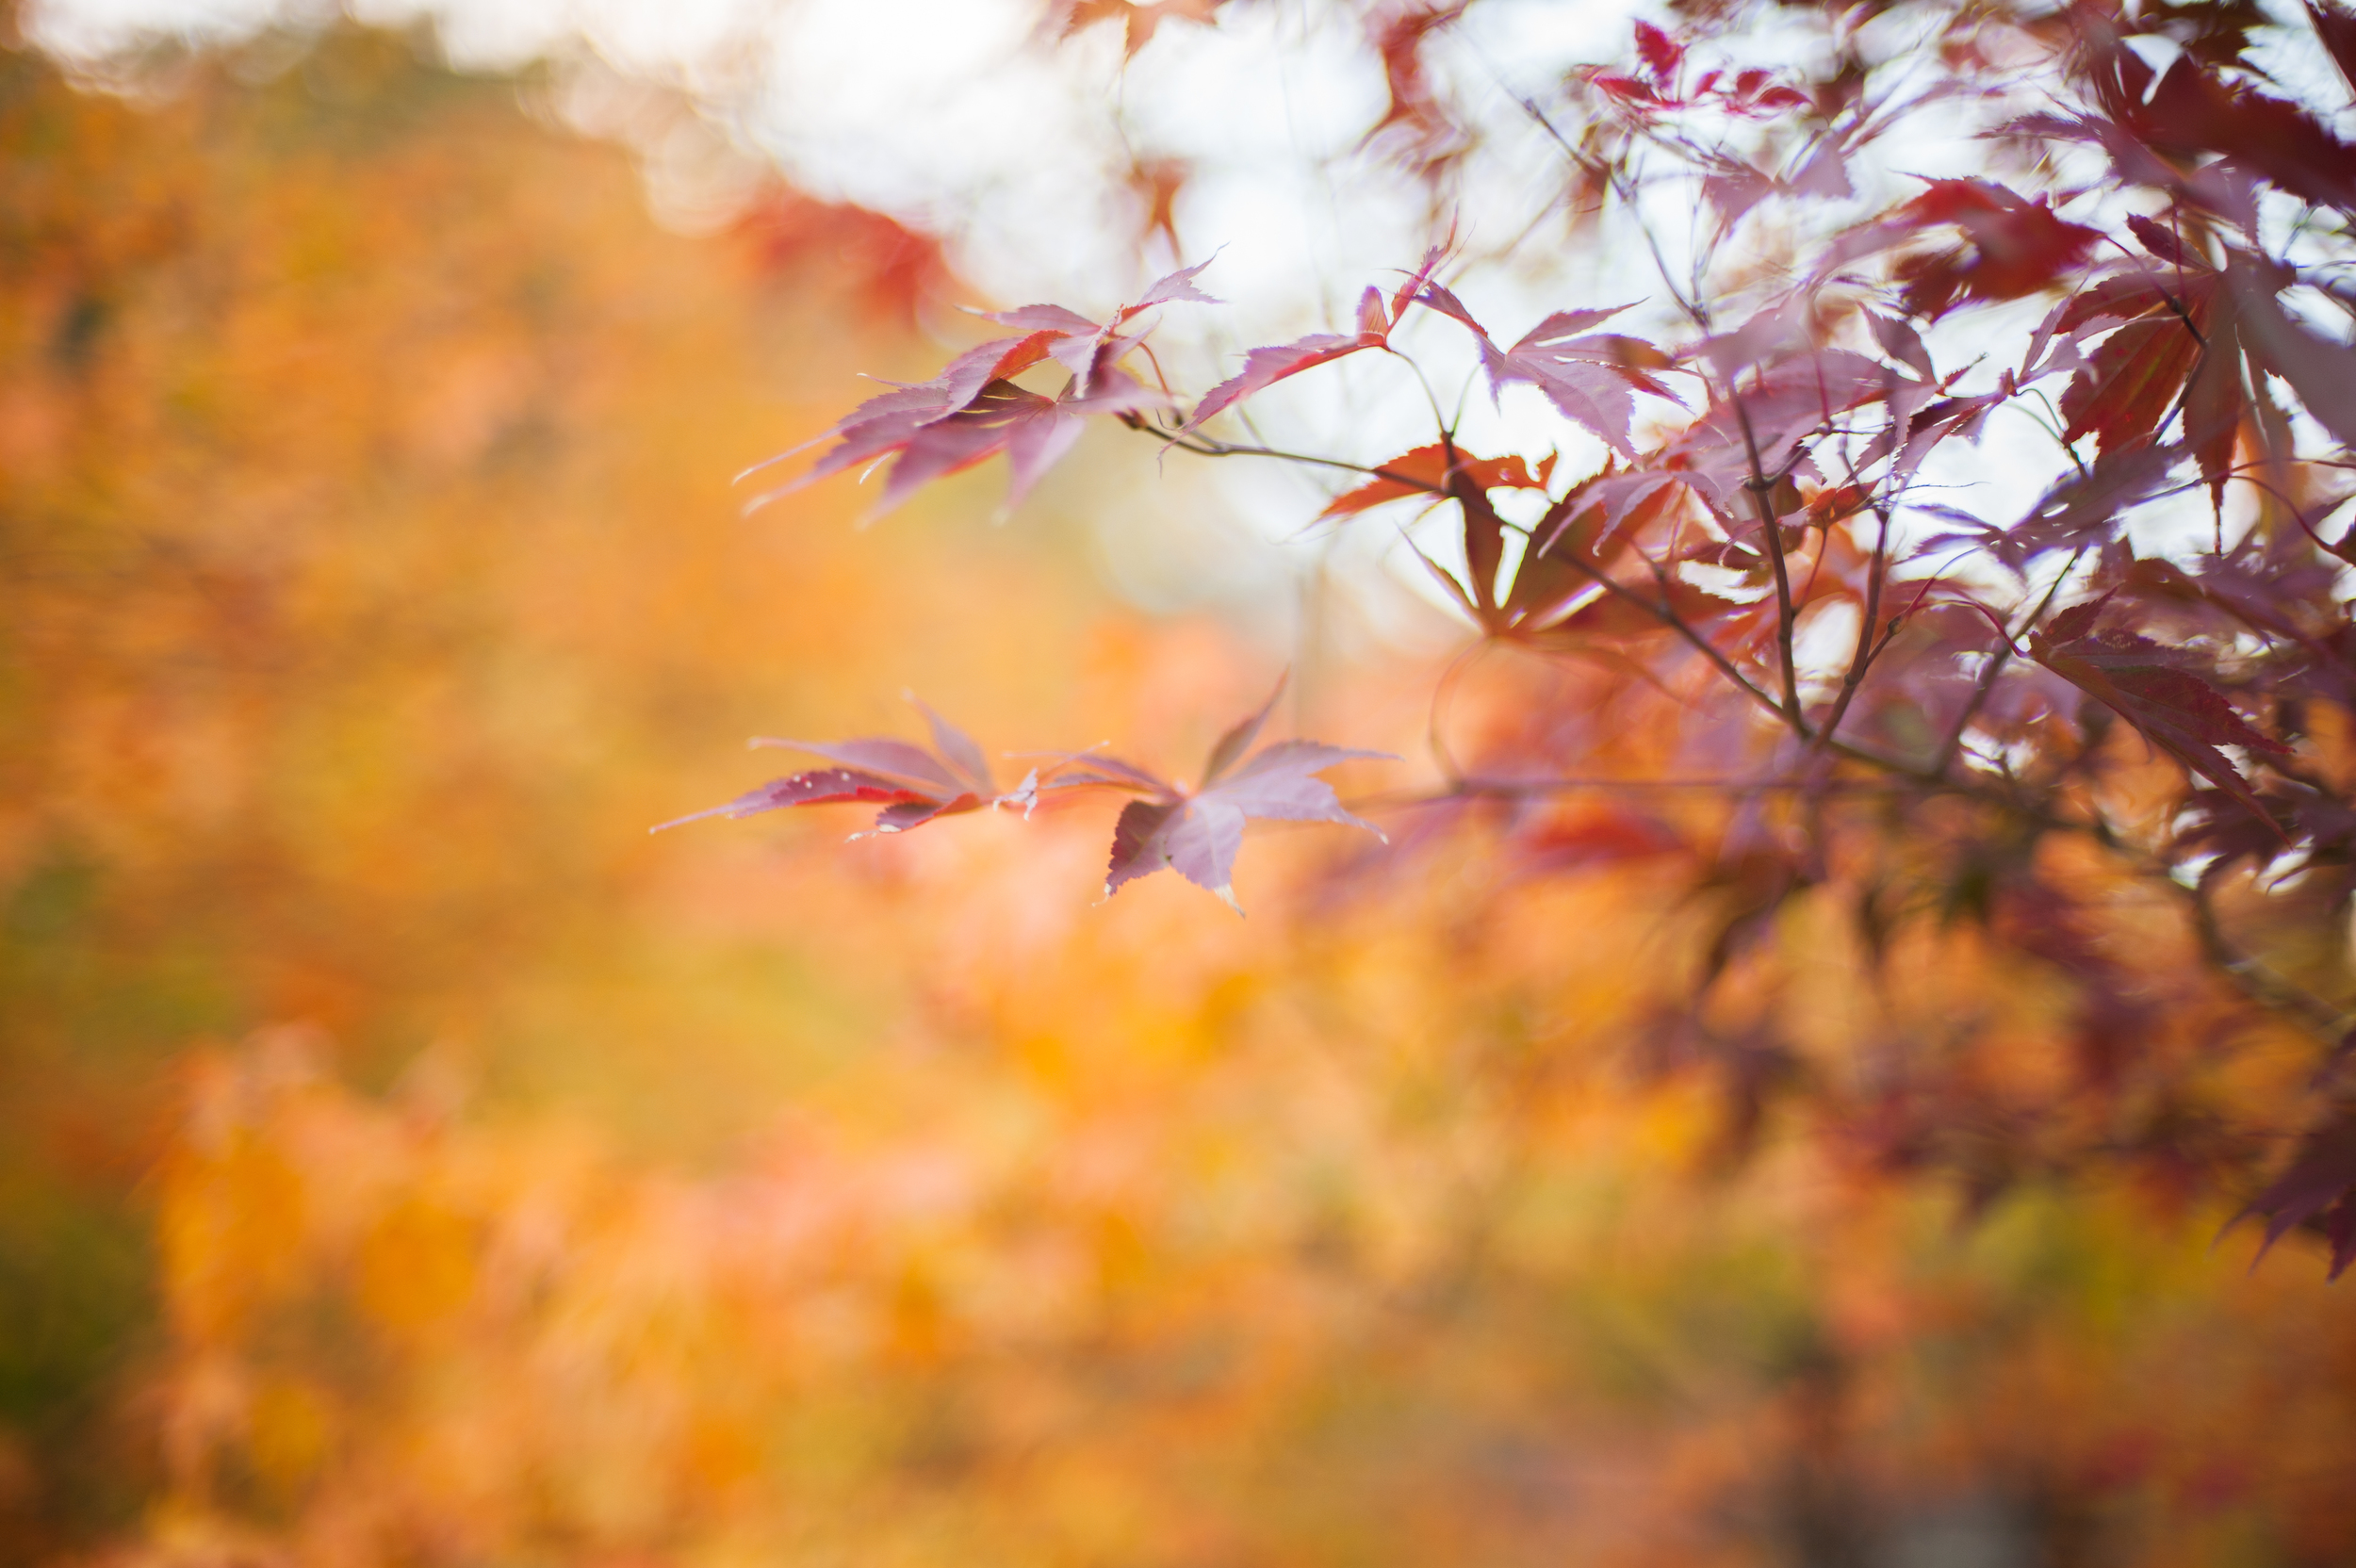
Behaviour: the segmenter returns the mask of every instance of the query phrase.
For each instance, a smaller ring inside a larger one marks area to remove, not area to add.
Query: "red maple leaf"
[[[1210,389],[1197,405],[1185,429],[1191,430],[1247,397],[1309,368],[1364,350],[1387,348],[1392,323],[1385,311],[1382,291],[1369,286],[1361,296],[1358,308],[1358,331],[1355,335],[1314,334],[1287,344],[1258,347],[1247,351],[1244,368],[1236,375]]]
[[[656,825],[655,832],[708,817],[742,818],[789,807],[858,801],[884,803],[873,832],[901,833],[940,817],[973,811],[999,800],[986,758],[972,738],[920,702],[933,734],[935,752],[888,736],[829,743],[756,737],[751,745],[803,751],[840,764],[773,780],[728,802]]]
[[[2092,629],[2110,595],[2056,614],[2050,626],[2030,635],[2030,652],[2037,662],[2104,703],[2156,744],[2231,794],[2263,821],[2274,822],[2237,768],[2217,747],[2233,744],[2257,752],[2287,755],[2287,747],[2252,727],[2212,684],[2184,666],[2185,655],[2135,634],[2115,629]]]
[[[1654,82],[1666,89],[1683,57],[1683,48],[1658,26],[1640,20],[1634,24],[1634,34],[1637,50]]]
[[[2173,308],[2162,307],[2115,330],[2095,351],[2063,392],[2060,407],[2067,423],[2063,437],[2066,443],[2093,433],[2102,452],[2111,452],[2151,436],[2170,413],[2203,354],[2199,324],[2206,310],[2195,307],[2190,323]]]
[[[960,354],[929,382],[896,387],[862,403],[819,436],[739,474],[739,480],[828,439],[838,442],[806,474],[748,502],[748,511],[848,467],[896,458],[871,519],[893,509],[925,482],[959,471],[1002,451],[1009,455],[1011,473],[1008,505],[1016,504],[1077,439],[1084,416],[1125,413],[1166,402],[1116,365],[1144,335],[1130,325],[1138,316],[1162,304],[1181,302],[1219,302],[1193,286],[1207,261],[1165,276],[1102,324],[1059,305],[1037,304],[983,316],[1023,335],[986,342]],[[1065,388],[1053,399],[1019,386],[1010,379],[1052,358],[1071,374]]]
[[[2041,198],[2032,203],[2001,185],[1976,178],[1930,181],[1929,188],[1900,208],[1890,221],[1900,228],[1916,230],[1951,225],[1961,229],[1971,244],[1918,255],[1899,265],[1909,310],[1935,318],[1960,301],[1990,302],[2020,298],[2056,285],[2100,238],[2099,231],[2057,218]]]
[[[1478,458],[1444,443],[1432,443],[1380,464],[1376,478],[1333,499],[1319,514],[1321,518],[1355,514],[1394,499],[1419,495],[1436,499],[1448,497],[1452,470],[1479,488],[1543,488],[1549,463],[1541,463],[1541,473],[1533,474],[1522,457]]]
[[[1282,680],[1264,707],[1230,729],[1213,749],[1206,762],[1203,785],[1191,792],[1118,759],[1097,756],[1075,757],[1029,779],[1007,799],[1028,803],[1047,792],[1101,785],[1144,795],[1127,804],[1117,820],[1105,893],[1168,867],[1240,910],[1232,890],[1232,868],[1247,819],[1337,823],[1381,833],[1345,809],[1330,785],[1315,776],[1348,760],[1396,760],[1386,753],[1351,749],[1303,740],[1278,742],[1239,762],[1284,690]]]
[[[1633,455],[1629,426],[1633,411],[1632,388],[1681,404],[1682,400],[1650,372],[1674,368],[1673,359],[1654,345],[1638,338],[1587,331],[1631,307],[1625,305],[1552,313],[1508,349],[1499,349],[1487,331],[1451,292],[1434,283],[1419,289],[1416,302],[1461,322],[1475,334],[1494,399],[1510,381],[1533,384],[1566,416],[1584,427],[1624,455]]]

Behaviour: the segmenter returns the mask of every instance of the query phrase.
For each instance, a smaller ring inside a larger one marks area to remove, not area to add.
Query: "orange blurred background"
[[[1418,751],[1430,660],[1360,637],[1288,649],[1250,623],[1125,609],[1102,582],[1124,531],[1180,531],[1219,498],[1104,434],[1005,528],[985,471],[861,533],[848,484],[739,518],[730,474],[832,420],[867,373],[929,375],[957,285],[921,237],[776,187],[722,231],[690,237],[655,223],[630,152],[561,127],[542,79],[460,76],[403,37],[352,28],[157,64],[126,95],[72,84],[34,54],[0,56],[0,1562],[862,1563],[2330,1564],[2356,1556],[2356,1327],[2294,1246],[2244,1273],[2245,1238],[2210,1250],[2224,1216],[2101,1186],[2022,1186],[1989,1214],[1859,1174],[1796,1135],[1726,1159],[1725,1107],[1675,1071],[1637,1073],[1622,1051],[1677,894],[1635,866],[1569,883],[1512,877],[1466,821],[1387,858],[1335,829],[1255,835],[1238,881],[1249,922],[1170,876],[1099,903],[1109,811],[982,816],[845,846],[846,811],[645,830],[770,776],[743,736],[915,732],[909,687],[1001,750],[1113,741],[1178,771],[1296,662],[1287,723],[1329,741]]]

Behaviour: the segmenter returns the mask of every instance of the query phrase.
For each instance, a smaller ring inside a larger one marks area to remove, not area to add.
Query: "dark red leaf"
[[[2246,84],[2227,82],[2188,56],[2179,55],[2141,104],[2111,104],[2115,118],[2159,151],[2178,154],[2217,152],[2282,189],[2310,201],[2345,206],[2356,202],[2356,152],[2297,106],[2261,93]]]
[[[2287,1168],[2242,1212],[2266,1215],[2267,1226],[2260,1255],[2292,1229],[2319,1219],[2331,1247],[2330,1278],[2336,1280],[2356,1259],[2356,1116],[2345,1115],[2304,1138]]]
[[[2317,36],[2352,90],[2356,90],[2356,12],[2331,0],[2309,0],[2307,10]]]
[[[2031,635],[2030,651],[2037,662],[2108,706],[2156,744],[2231,794],[2263,822],[2274,821],[2235,766],[2217,747],[2230,744],[2266,753],[2285,754],[2288,748],[2253,728],[2209,682],[2184,666],[2188,656],[2126,631],[2088,631],[2105,601],[2099,600],[2058,614],[2048,628]]]
[[[2213,507],[2221,522],[2224,486],[2233,470],[2235,451],[2248,403],[2244,384],[2238,311],[2231,293],[2221,293],[2206,317],[2206,344],[2188,380],[2183,405],[2184,440],[2192,449],[2211,494]]]
[[[1910,311],[1934,318],[1959,302],[2011,300],[2059,285],[2100,238],[2098,231],[2056,218],[2041,200],[2033,203],[2002,186],[1976,178],[1932,181],[1929,188],[1901,208],[1891,221],[1901,231],[1948,225],[1960,228],[1971,242],[1969,250],[1948,250],[1908,259],[1898,268]]]

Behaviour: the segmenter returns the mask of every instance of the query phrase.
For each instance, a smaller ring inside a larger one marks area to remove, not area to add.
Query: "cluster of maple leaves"
[[[1901,803],[1897,839],[1936,807],[1977,813],[1957,855],[2017,893],[2030,940],[2090,956],[2052,935],[2078,916],[2035,859],[2046,839],[2086,838],[2181,896],[2202,958],[2251,1007],[2319,1038],[2335,1063],[2356,1014],[2238,946],[2214,901],[2232,879],[2334,913],[2356,892],[2356,807],[2342,749],[2356,705],[2356,639],[2343,594],[2356,542],[2326,533],[2356,446],[2356,354],[2315,313],[2356,313],[2356,151],[2314,106],[2274,90],[2250,48],[2264,16],[2231,0],[2128,11],[2086,0],[2057,14],[1941,12],[1940,74],[1927,90],[1879,74],[1856,40],[1874,8],[1825,13],[1832,66],[1814,74],[1695,65],[1696,51],[1739,30],[1740,16],[1679,36],[1639,23],[1632,68],[1572,72],[1560,111],[1585,127],[1574,143],[1535,101],[1525,106],[1561,148],[1565,193],[1643,227],[1636,180],[1681,179],[1715,229],[1683,270],[1661,260],[1667,331],[1602,331],[1640,302],[1573,304],[1508,341],[1442,281],[1446,245],[1388,288],[1366,287],[1351,329],[1249,350],[1235,374],[1189,400],[1128,368],[1164,305],[1216,302],[1195,286],[1207,262],[1171,273],[1103,322],[1045,303],[990,317],[1018,334],[968,350],[933,380],[872,398],[818,438],[835,443],[799,482],[889,459],[880,510],[931,480],[1005,452],[1018,499],[1100,414],[1194,452],[1235,454],[1213,423],[1272,384],[1355,354],[1398,354],[1419,314],[1470,334],[1492,398],[1525,385],[1604,449],[1600,468],[1568,479],[1556,459],[1477,455],[1444,423],[1434,440],[1380,462],[1314,459],[1364,476],[1325,509],[1329,520],[1409,499],[1458,517],[1462,569],[1424,561],[1479,634],[1616,671],[1610,702],[1649,686],[1719,727],[1735,824],[1778,794],[1795,814],[1754,834],[1674,832],[1632,809],[1628,842],[1677,842],[1704,876],[1748,885],[1709,954],[1703,989],[1758,942],[1783,901],[1830,877],[1824,803],[1852,787]],[[829,800],[882,801],[881,831],[1081,787],[1134,792],[1115,832],[1108,890],[1166,865],[1222,896],[1248,817],[1356,823],[1317,774],[1361,752],[1295,741],[1243,758],[1266,710],[1223,740],[1194,791],[1103,756],[1063,757],[999,794],[974,744],[936,718],[934,754],[884,740],[801,747],[838,765],[780,779],[715,810],[732,816]],[[2028,189],[1988,176],[1912,181],[1902,199],[1858,213],[1867,149],[1928,105],[1980,105],[1988,146],[2031,154]],[[2021,516],[1988,518],[1922,487],[1925,465],[1949,441],[1978,441],[2000,410],[2044,423],[2064,467]],[[2356,1117],[2331,1110],[2256,1205],[2274,1224],[2327,1227],[2335,1272],[2356,1260]],[[1375,11],[1369,25],[1399,118],[1438,122],[1419,53],[1462,7]],[[1771,285],[1735,279],[1745,220],[1765,208],[1836,213]],[[2139,814],[2103,793],[2118,776],[2113,720],[2186,771],[2175,808]],[[1960,312],[2050,300],[2035,328],[1942,369],[1933,349]],[[2086,988],[2089,1038],[2148,1010],[2145,982],[2102,960],[2054,958]],[[2206,497],[2210,547],[2137,552],[2131,525],[2158,502]],[[1980,49],[1992,29],[2041,53],[2046,106],[2026,113]],[[1846,656],[1809,666],[1798,652],[1803,616],[1838,605],[1855,620]],[[2356,17],[2326,0],[2308,12],[2315,40],[2356,85]],[[1544,496],[1536,524],[1510,524],[1490,498],[1502,489]],[[1523,772],[1512,793],[1610,781]],[[1067,377],[1052,397],[1014,379],[1051,360]],[[1493,779],[1455,776],[1452,797],[1494,794]]]

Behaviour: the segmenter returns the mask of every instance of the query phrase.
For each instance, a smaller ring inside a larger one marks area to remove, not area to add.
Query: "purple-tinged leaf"
[[[2086,473],[2071,476],[2056,483],[2005,536],[2021,560],[2053,548],[2071,547],[2107,534],[2125,511],[2146,499],[2164,485],[2170,469],[2184,453],[2174,446],[2144,446],[2102,452]]]
[[[1926,382],[1936,380],[1932,358],[1920,335],[1911,325],[1896,318],[1868,312],[1868,320],[1877,344],[1890,358],[1906,367]]]
[[[2235,253],[2229,264],[2229,286],[2239,308],[2240,325],[2253,357],[2289,383],[2308,413],[2344,445],[2356,446],[2356,355],[2347,346],[2319,339],[2285,314],[2277,302],[2275,288],[2250,259]]]
[[[1090,787],[1106,787],[1161,794],[1171,793],[1172,787],[1157,776],[1133,763],[1099,753],[1064,754],[1049,765],[1047,776],[1037,784],[1039,791]]]
[[[1121,318],[1165,303],[1185,302],[1219,304],[1225,302],[1194,287],[1193,280],[1215,260],[1215,256],[1201,263],[1168,274],[1150,286],[1134,304],[1124,308]]]
[[[1487,331],[1450,290],[1435,283],[1424,285],[1415,297],[1415,302],[1459,321],[1485,342],[1491,337]]]
[[[1025,332],[1048,331],[1075,335],[1091,337],[1101,330],[1100,324],[1062,306],[1050,303],[1029,305],[1007,311],[978,313],[983,318]]]
[[[960,471],[1006,449],[1016,459],[1009,502],[1019,499],[1055,460],[1067,450],[1077,433],[1077,420],[1051,400],[1005,381],[983,387],[968,405],[923,426],[908,440],[894,464],[870,520],[897,507],[925,482]]]
[[[1018,506],[1041,478],[1072,449],[1084,432],[1084,420],[1066,404],[1042,400],[1009,416],[1006,445],[1009,466],[1009,482],[1005,507]]]
[[[861,738],[835,743],[813,743],[785,738],[757,737],[749,743],[756,748],[797,749],[858,770],[882,775],[934,793],[961,787],[953,773],[941,760],[915,744],[888,737]]]
[[[874,832],[900,833],[941,816],[969,812],[996,802],[981,749],[968,736],[919,701],[943,755],[940,758],[912,743],[887,737],[858,738],[830,743],[757,737],[751,744],[804,751],[840,764],[775,780],[730,802],[662,824],[655,831],[710,816],[742,817],[789,807],[855,801],[884,803]]]
[[[908,699],[927,720],[936,751],[970,782],[986,792],[995,790],[991,770],[984,751],[970,736],[948,721],[927,704],[910,694]]]
[[[980,802],[971,793],[958,795],[947,800],[916,800],[894,803],[879,812],[872,834],[894,834],[910,830],[943,815],[957,814],[973,809]]]
[[[1635,301],[1619,306],[1561,311],[1550,314],[1517,341],[1509,353],[1549,348],[1604,322],[1632,307]]]
[[[1522,382],[1535,386],[1562,415],[1582,427],[1625,457],[1635,455],[1630,428],[1635,403],[1627,383],[1612,371],[1572,360],[1532,363],[1529,358],[1519,361],[1485,343],[1481,347],[1494,395],[1506,382]]]
[[[1856,193],[1847,172],[1846,161],[1839,140],[1828,137],[1819,142],[1806,161],[1785,182],[1788,188],[1795,194],[1829,200],[1846,199]]]
[[[2190,270],[2205,270],[2207,264],[2187,249],[2184,243],[2172,230],[2151,218],[2133,214],[2126,219],[2126,226],[2143,247],[2153,255],[2176,267]]]
[[[1347,760],[1393,760],[1389,754],[1300,740],[1278,742],[1265,748],[1222,781],[1198,794],[1197,801],[1215,797],[1233,805],[1248,816],[1268,820],[1324,821],[1379,831],[1345,810],[1332,787],[1314,775]]]
[[[1383,347],[1383,338],[1364,334],[1352,336],[1319,333],[1287,344],[1257,348],[1248,351],[1244,370],[1206,392],[1184,428],[1190,431],[1249,396],[1301,371],[1366,349]]]
[[[2107,596],[2057,614],[2047,628],[2031,635],[2030,651],[2036,661],[2105,704],[2153,743],[2237,800],[2280,835],[2281,829],[2236,767],[2217,747],[2230,744],[2263,753],[2284,754],[2289,748],[2252,727],[2215,687],[2186,666],[2187,655],[2126,631],[2091,629],[2108,599]]]
[[[1021,337],[985,343],[957,356],[937,378],[908,390],[937,389],[940,400],[940,415],[943,417],[964,408],[990,384],[1010,378],[1044,359],[1063,333],[1048,330],[1033,331]]]
[[[832,768],[800,774],[770,781],[727,803],[667,821],[648,830],[654,833],[710,817],[740,818],[795,806],[853,801],[899,803],[932,800],[893,779],[847,768]]]
[[[1117,825],[1106,887],[1108,896],[1124,884],[1166,866],[1240,910],[1232,890],[1232,869],[1247,819],[1331,822],[1376,831],[1343,808],[1332,787],[1313,775],[1347,760],[1384,758],[1383,754],[1297,741],[1268,746],[1226,778],[1189,796],[1158,802],[1135,801],[1125,808]]]
[[[1210,787],[1240,758],[1260,731],[1286,686],[1289,676],[1282,676],[1262,708],[1232,727],[1214,746],[1206,761],[1203,782],[1205,788]]]
[[[1106,896],[1132,881],[1168,866],[1237,908],[1232,889],[1232,868],[1247,818],[1331,822],[1375,830],[1345,810],[1331,787],[1314,776],[1346,760],[1387,760],[1387,755],[1303,741],[1278,742],[1236,766],[1235,762],[1266,722],[1284,688],[1282,680],[1266,704],[1223,735],[1206,760],[1204,786],[1191,794],[1133,765],[1086,754],[1067,759],[1038,790],[1100,785],[1147,792],[1152,798],[1131,801],[1119,816],[1107,873]]]
[[[1125,805],[1117,820],[1105,887],[1106,897],[1127,883],[1170,864],[1162,836],[1170,820],[1186,808],[1184,800],[1136,800]]]

